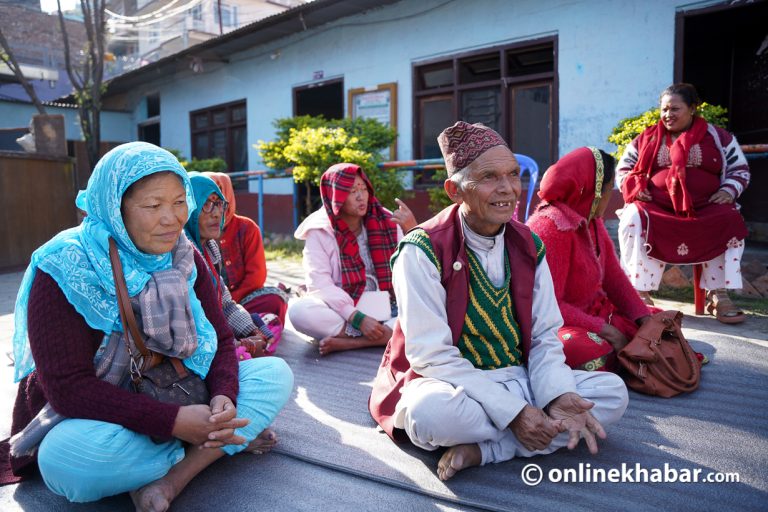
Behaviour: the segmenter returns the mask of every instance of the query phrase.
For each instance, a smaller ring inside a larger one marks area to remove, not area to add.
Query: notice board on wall
[[[372,87],[362,87],[348,90],[348,114],[352,119],[359,118],[374,118],[386,126],[396,128],[397,124],[396,116],[397,106],[397,85],[394,81]],[[396,141],[389,147],[389,160],[395,160],[397,152]]]

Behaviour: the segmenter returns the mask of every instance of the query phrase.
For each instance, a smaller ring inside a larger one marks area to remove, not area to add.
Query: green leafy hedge
[[[184,168],[189,172],[227,172],[227,166],[226,161],[219,157],[208,159],[199,159],[193,158],[192,161],[188,161],[178,149],[166,149],[176,157]]]

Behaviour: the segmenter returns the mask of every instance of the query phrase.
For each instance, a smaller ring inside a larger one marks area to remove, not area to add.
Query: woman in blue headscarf
[[[257,313],[251,314],[242,306],[234,301],[229,290],[222,280],[222,260],[221,251],[217,241],[222,235],[225,214],[229,205],[219,187],[210,177],[197,173],[190,173],[190,180],[193,193],[197,206],[191,213],[185,229],[188,238],[193,242],[204,257],[212,280],[221,302],[224,314],[236,338],[235,345],[244,347],[250,356],[257,357],[274,353],[277,345],[274,335]]]
[[[204,262],[182,231],[190,212],[196,208],[188,176],[172,154],[148,143],[134,142],[115,147],[98,162],[85,190],[78,195],[77,206],[87,213],[82,225],[62,232],[34,252],[20,288],[15,309],[14,355],[16,381],[21,380],[14,410],[9,462],[16,476],[32,475],[36,465],[49,489],[73,502],[91,501],[129,491],[138,510],[164,510],[197,473],[225,454],[262,449],[260,435],[289,398],[293,377],[282,359],[260,358],[238,366],[231,332],[223,315]],[[108,253],[109,238],[116,241],[131,302],[149,348],[182,359],[188,369],[204,378],[211,397],[209,404],[182,406],[160,402],[131,390],[127,353]]]

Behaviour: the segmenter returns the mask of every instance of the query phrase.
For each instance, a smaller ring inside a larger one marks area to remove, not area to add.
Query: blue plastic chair
[[[529,216],[529,211],[539,174],[538,164],[531,157],[521,154],[515,153],[515,156],[521,168],[521,178],[527,171],[529,175],[529,182],[527,192],[527,201],[524,219],[523,222],[526,222]],[[517,210],[516,208],[515,216],[517,216]]]

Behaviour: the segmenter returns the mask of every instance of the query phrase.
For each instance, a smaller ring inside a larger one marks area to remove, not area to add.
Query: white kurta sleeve
[[[552,400],[567,392],[576,392],[576,385],[572,370],[566,365],[562,344],[557,334],[559,329],[563,324],[562,317],[557,304],[551,274],[545,257],[537,266],[534,283],[533,298],[532,340],[527,364],[531,388],[538,407],[543,408]]]
[[[452,334],[447,321],[445,288],[441,285],[439,271],[422,249],[410,244],[403,245],[393,267],[393,281],[399,308],[399,320],[405,339],[405,353],[414,370],[422,376],[441,380],[461,389],[471,398],[480,404],[498,429],[505,429],[527,403],[517,395],[509,392],[503,384],[493,381],[485,375],[485,371],[475,368],[470,361],[464,358],[457,347],[452,344]]]

